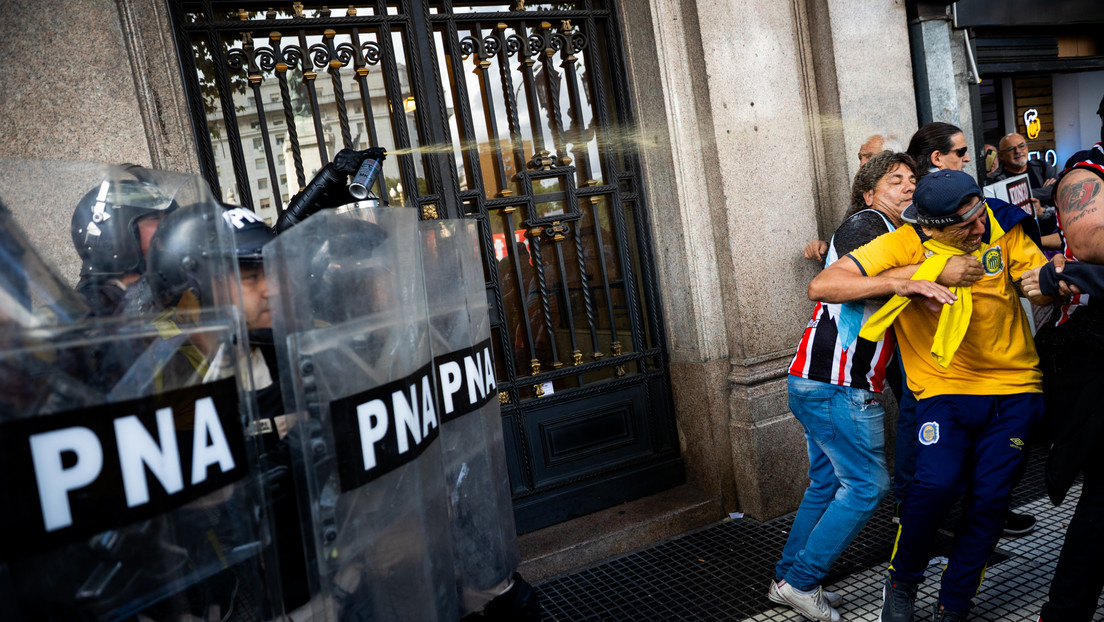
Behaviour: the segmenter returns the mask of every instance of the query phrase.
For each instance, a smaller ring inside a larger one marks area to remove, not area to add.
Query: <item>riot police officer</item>
[[[75,208],[71,220],[71,237],[82,263],[77,291],[87,302],[94,316],[116,315],[123,304],[126,291],[138,281],[145,270],[145,255],[151,238],[161,219],[178,206],[168,193],[181,181],[181,176],[149,169],[130,164],[109,168],[104,179],[84,195]]]

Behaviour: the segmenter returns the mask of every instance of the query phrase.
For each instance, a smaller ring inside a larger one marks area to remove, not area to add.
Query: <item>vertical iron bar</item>
[[[571,298],[570,288],[568,283],[562,245],[562,240],[556,238],[561,237],[561,233],[556,233],[553,239],[553,245],[559,268],[560,275],[560,287],[563,294],[563,303],[560,310],[561,317],[567,317],[568,329],[573,357],[579,349],[576,335],[574,317],[574,310]]]
[[[510,255],[514,266],[519,300],[522,308],[521,313],[531,361],[537,359],[537,355],[533,336],[533,332],[528,313],[528,288],[525,282],[518,250],[519,244],[516,239],[515,232],[515,225],[513,213],[513,208],[506,208],[507,224],[509,228],[507,233],[509,240]]]
[[[516,35],[506,36],[507,25],[501,22],[496,29],[500,49],[498,58],[504,97],[504,104],[506,109],[508,126],[513,153],[515,174],[520,173],[525,170],[525,160],[523,148],[523,142],[513,84],[512,73],[509,65],[511,53],[510,44],[518,45],[517,51],[520,51],[526,45],[524,40]]]
[[[599,257],[598,261],[606,303],[610,326],[611,341],[618,341],[615,315],[613,310],[614,306],[611,290],[607,267],[605,259],[605,245],[602,238],[602,230],[598,212],[597,205],[594,205],[592,210],[595,228],[595,236]]]
[[[281,196],[279,190],[279,180],[273,155],[261,89],[263,78],[255,62],[255,50],[251,35],[247,35],[248,39],[243,42],[243,49],[248,59],[248,69],[247,76],[252,88],[258,116],[268,171],[270,178],[270,188],[275,187],[274,195],[277,213],[281,213],[283,208]],[[257,206],[247,204],[253,211],[257,211]]]
[[[364,115],[369,135],[368,139],[370,147],[380,147],[377,131],[375,125],[368,80],[370,71],[367,53],[362,46],[358,27],[352,27],[351,38],[355,52],[354,56],[355,70],[355,79],[359,85],[360,97],[364,111]],[[385,175],[381,174],[377,178],[380,191],[378,196],[382,205],[386,206],[390,205],[390,198],[387,193]]]
[[[601,64],[602,60],[600,46],[596,45],[600,34],[595,19],[591,16],[587,20],[590,37],[589,44],[584,52],[594,104],[592,110],[597,127],[596,132],[610,132],[611,119],[604,87],[604,76]],[[623,149],[622,140],[616,140],[616,145],[613,149],[599,141],[599,165],[609,172],[605,177],[608,184],[611,178],[616,186],[617,174],[620,170],[617,157],[610,151]],[[618,136],[624,136],[626,132],[620,131]]]
[[[234,106],[231,83],[227,71],[228,58],[220,37],[211,27],[210,32],[211,53],[216,75],[227,138],[240,199],[244,204],[249,205],[253,203],[244,160],[244,154]],[[210,19],[214,19],[212,10],[207,6]]]
[[[565,43],[562,51],[564,58],[562,65],[565,69],[567,89],[571,107],[569,111],[576,139],[572,142],[576,147],[575,153],[579,156],[579,160],[581,164],[580,171],[583,175],[578,185],[583,185],[592,178],[590,161],[585,142],[581,142],[583,149],[579,149],[580,141],[586,134],[585,119],[582,107],[579,92],[578,78],[575,66],[576,58],[573,44],[575,29],[565,32]]]
[[[438,145],[447,143],[449,139],[447,123],[448,115],[444,104],[443,87],[437,67],[433,44],[433,27],[430,20],[428,3],[408,0],[408,5],[420,4],[420,10],[411,12],[409,21],[413,33],[425,33],[425,38],[414,37],[415,54],[409,56],[415,79],[411,80],[411,88],[418,103],[417,114],[422,139],[428,144]],[[431,190],[437,195],[438,207],[445,218],[461,218],[463,213],[458,194],[458,181],[454,165],[445,153],[431,153],[426,159]]]
[[[559,100],[559,75],[554,66],[555,49],[551,46],[555,35],[550,26],[546,23],[542,25],[545,44],[542,61],[549,95],[548,118],[556,150],[558,166],[566,166],[572,162],[571,157],[567,154]]]
[[[299,32],[300,47],[302,52],[303,80],[307,90],[310,102],[322,167],[329,163],[324,129],[321,119],[321,114],[315,84],[317,74],[314,70],[315,66],[312,53],[307,43],[306,32],[303,28]]]
[[[381,26],[379,34],[382,61],[384,65],[385,83],[391,110],[391,118],[392,128],[398,150],[409,149],[412,145],[406,125],[404,104],[402,96],[402,89],[398,79],[398,72],[393,42],[393,35],[388,21]],[[416,169],[413,162],[413,154],[408,152],[399,156],[400,168],[404,190],[408,196],[415,197],[419,194]],[[410,11],[408,2],[405,7]]]
[[[482,33],[479,23],[475,23],[473,38],[478,44],[476,65],[479,71],[480,81],[484,104],[484,114],[487,125],[492,157],[499,186],[496,196],[509,196],[513,193],[508,191],[508,183],[503,160],[494,100],[492,90],[492,81],[488,73],[491,64],[489,58],[492,54],[487,53],[487,41],[483,40]],[[504,53],[504,49],[497,52]]]
[[[466,83],[463,77],[465,75],[459,33],[455,21],[450,19],[447,24],[446,36],[444,40],[445,52],[450,62],[450,76],[453,82],[454,102],[458,113],[457,126],[460,136],[458,137],[461,154],[469,175],[469,186],[487,195],[483,179],[480,158],[475,139],[474,121]]]
[[[298,137],[297,126],[294,112],[291,106],[291,96],[287,78],[287,70],[294,67],[295,55],[292,62],[289,66],[284,50],[280,48],[281,33],[273,31],[270,35],[270,43],[273,49],[276,61],[275,69],[280,90],[285,120],[287,125],[293,160],[296,172],[298,187],[302,190],[306,185],[306,181]],[[298,62],[301,68],[304,61],[304,55],[298,54]]]
[[[532,256],[536,259],[535,263],[538,279],[538,290],[541,300],[553,361],[553,367],[558,367],[563,364],[559,359],[556,344],[555,334],[551,316],[549,294],[546,283],[542,254],[540,248],[540,241],[541,229],[529,230],[531,235],[530,244]]]
[[[182,72],[185,91],[189,105],[191,121],[191,132],[197,148],[201,171],[216,196],[222,196],[211,141],[209,121],[206,116],[203,97],[197,74],[194,70],[198,65],[196,61],[190,32],[184,26],[185,20],[183,7],[178,3],[170,3],[169,9],[175,32],[175,47],[180,58],[186,61],[185,66],[191,69]],[[209,8],[205,7],[205,15],[209,12]]]
[[[594,352],[598,352],[598,340],[597,336],[595,312],[590,292],[589,277],[587,270],[582,240],[583,220],[579,219],[574,224],[574,235],[580,279],[584,300],[584,306],[586,313]],[[590,211],[594,211],[595,207],[592,203]]]
[[[325,29],[324,34],[324,40],[328,53],[328,67],[334,92],[335,103],[337,108],[343,143],[346,148],[353,149],[351,132],[349,126],[349,121],[340,71],[343,66],[334,44],[336,33],[333,29]]]
[[[525,35],[525,24],[521,23],[523,44],[519,50],[520,68],[523,74],[523,81],[526,91],[527,104],[531,129],[533,133],[534,155],[538,155],[545,150],[543,131],[540,126],[540,114],[537,96],[537,89],[533,72],[533,66],[536,62],[533,58],[531,53],[529,37]]]

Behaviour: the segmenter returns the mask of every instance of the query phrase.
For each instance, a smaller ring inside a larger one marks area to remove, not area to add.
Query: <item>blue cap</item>
[[[981,201],[965,214],[958,215],[957,211],[964,198],[973,195],[982,197],[982,192],[973,177],[961,171],[942,169],[925,175],[917,183],[913,195],[913,204],[907,207],[902,214],[902,219],[906,222],[926,226],[941,227],[969,220],[980,210],[985,202]]]

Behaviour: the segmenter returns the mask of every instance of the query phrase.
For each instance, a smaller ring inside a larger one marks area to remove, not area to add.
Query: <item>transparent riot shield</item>
[[[257,516],[261,495],[243,425],[251,416],[248,375],[239,372],[241,329],[234,305],[237,278],[230,235],[205,184],[197,178],[143,171],[139,181],[131,169],[83,164],[0,161],[0,197],[7,207],[0,212],[0,454],[4,508],[0,513],[0,620],[103,620],[260,619],[278,612],[264,610],[266,583],[260,557],[264,529]],[[112,310],[98,314],[68,284],[93,273],[118,290]],[[143,310],[125,305],[139,280],[145,281]],[[68,221],[71,212],[81,231],[51,229],[43,224]],[[161,280],[153,280],[145,259],[161,268]],[[83,256],[89,247],[95,249],[94,266]],[[140,217],[126,206],[141,201]],[[71,272],[52,269],[48,264],[69,266]]]
[[[484,273],[479,249],[477,223],[469,219],[420,222],[431,340],[441,422],[454,557],[461,614],[482,612],[490,618],[508,620],[540,619],[535,596],[516,573],[519,557],[504,449],[498,394],[491,354],[490,329]],[[498,599],[499,603],[487,611],[489,603]]]
[[[302,515],[304,525],[309,525],[310,615],[316,620],[430,621],[456,619],[456,610],[438,424],[433,392],[422,273],[415,210],[370,208],[318,213],[285,232],[265,247],[265,268],[272,296],[274,334],[280,356],[282,387],[291,389],[299,417],[287,436],[298,438],[301,478],[307,489]]]

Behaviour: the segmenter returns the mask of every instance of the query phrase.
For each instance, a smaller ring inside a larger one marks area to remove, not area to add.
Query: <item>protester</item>
[[[884,151],[899,152],[903,150],[900,140],[894,135],[883,133],[877,133],[868,137],[860,147],[858,155],[861,168],[874,156]],[[806,259],[823,262],[828,249],[828,244],[821,240],[813,240],[805,247],[803,254]],[[845,219],[855,212],[856,208],[853,204],[845,215]],[[859,204],[858,209],[865,209],[864,205]]]
[[[990,173],[986,179],[986,185],[1018,175],[1027,174],[1031,190],[1032,197],[1044,205],[1053,205],[1053,185],[1057,180],[1057,173],[1053,166],[1040,159],[1031,160],[1028,156],[1029,148],[1023,136],[1017,133],[1009,133],[1000,140],[998,154],[999,164],[996,170]]]
[[[839,596],[822,590],[821,583],[829,568],[868,520],[890,487],[884,452],[884,410],[875,395],[883,390],[886,367],[895,347],[892,336],[873,342],[858,339],[858,328],[881,304],[877,301],[858,301],[841,304],[818,303],[789,369],[788,386],[790,408],[804,428],[808,448],[810,480],[767,594],[773,602],[789,605],[813,621],[838,622]],[[901,213],[911,203],[915,177],[912,159],[903,153],[881,152],[864,165],[857,174],[852,193],[852,206],[858,211],[842,223],[833,236],[828,251],[828,263],[887,232],[895,231],[902,223]],[[970,274],[961,284],[980,278],[980,266],[964,264]]]
[[[922,126],[911,138],[907,152],[917,163],[918,175],[922,177],[932,171],[944,169],[962,171],[971,159],[963,130],[951,124],[937,121]]]
[[[916,393],[920,443],[916,447],[916,477],[902,507],[898,539],[884,587],[883,622],[912,622],[914,594],[928,564],[932,537],[955,501],[965,492],[963,520],[958,527],[933,618],[937,621],[965,620],[988,558],[998,541],[1012,489],[1027,462],[1023,448],[1042,413],[1041,376],[1027,318],[1019,304],[1016,283],[1026,271],[1044,264],[1046,259],[1018,225],[1027,215],[1009,204],[987,205],[977,184],[967,173],[952,170],[932,172],[918,181],[913,204],[901,217],[915,226],[904,227],[879,238],[825,269],[809,286],[810,298],[836,303],[896,294],[887,306],[864,325],[861,338],[879,339],[892,322],[898,339],[910,388]],[[980,257],[986,275],[971,286],[952,290],[930,280],[954,254]],[[888,273],[889,269],[924,262],[911,280]]]
[[[1104,463],[1104,423],[1097,388],[1104,366],[1104,309],[1099,302],[1104,292],[1104,249],[1098,234],[1104,224],[1101,193],[1104,188],[1104,150],[1098,143],[1083,161],[1062,173],[1056,186],[1055,195],[1064,242],[1063,253],[1041,269],[1042,275],[1029,273],[1024,280],[1025,290],[1070,295],[1052,322],[1041,328],[1036,336],[1042,367],[1047,420],[1053,443],[1046,465],[1046,482],[1049,496],[1056,505],[1062,502],[1079,474],[1083,477],[1080,497],[1067,530],[1050,588],[1048,600],[1042,607],[1040,622],[1090,622],[1098,610],[1098,603],[1104,588],[1104,568],[1099,561],[1104,554]],[[1059,288],[1059,277],[1077,285]],[[1056,274],[1056,266],[1064,268],[1061,274]]]

